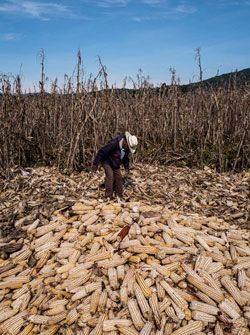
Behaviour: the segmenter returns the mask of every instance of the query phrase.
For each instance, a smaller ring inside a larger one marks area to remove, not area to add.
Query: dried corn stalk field
[[[0,333],[9,335],[40,334],[142,335],[249,334],[250,311],[250,236],[248,212],[249,172],[219,174],[208,168],[197,170],[185,168],[149,166],[137,164],[133,169],[131,179],[125,191],[125,199],[107,202],[102,199],[103,190],[99,187],[103,176],[99,171],[95,176],[82,172],[67,176],[60,174],[56,168],[13,169],[11,181],[2,180],[0,197],[1,229],[0,252]],[[126,224],[131,226],[128,235],[121,241],[119,233]]]
[[[20,76],[13,78],[0,75],[0,174],[8,176],[12,167],[16,165],[23,166],[46,165],[55,166],[64,171],[82,170],[89,166],[97,149],[115,135],[128,130],[139,138],[137,160],[152,163],[168,164],[175,162],[184,162],[190,167],[214,166],[220,172],[232,170],[239,171],[250,167],[250,116],[249,109],[250,101],[249,86],[238,88],[235,82],[228,88],[201,87],[183,92],[174,80],[170,87],[153,88],[141,72],[133,83],[134,89],[128,90],[125,83],[123,89],[118,90],[108,85],[106,69],[102,66],[96,78],[78,78],[77,82],[66,76],[64,84],[60,87],[56,79],[45,92],[45,76],[43,72],[36,94],[24,94]]]

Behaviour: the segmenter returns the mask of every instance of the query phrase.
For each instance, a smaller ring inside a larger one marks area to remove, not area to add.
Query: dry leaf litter
[[[60,174],[56,169],[42,168],[13,171],[13,180],[1,182],[0,205],[1,220],[0,259],[0,334],[79,334],[90,335],[109,334],[141,335],[235,334],[249,334],[250,314],[250,235],[248,213],[249,171],[235,175],[219,174],[208,168],[202,170],[191,170],[187,168],[144,166],[136,165],[125,191],[125,199],[108,202],[102,200],[101,173],[92,176],[84,172],[67,177]],[[122,241],[119,234],[124,225],[130,227],[128,234]]]

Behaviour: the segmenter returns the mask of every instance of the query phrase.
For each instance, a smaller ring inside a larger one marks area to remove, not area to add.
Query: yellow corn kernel
[[[148,298],[151,296],[152,292],[149,286],[147,286],[143,277],[137,272],[136,271],[135,276],[136,280],[142,291],[145,297]]]

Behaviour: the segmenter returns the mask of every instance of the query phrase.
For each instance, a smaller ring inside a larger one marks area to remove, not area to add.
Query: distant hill
[[[250,68],[249,68],[238,71],[237,71],[224,74],[213,77],[202,81],[203,86],[216,88],[220,87],[233,88],[245,86],[250,84]],[[184,88],[192,88],[200,85],[201,83],[199,82],[197,83],[192,83],[185,85],[181,85],[183,89]]]

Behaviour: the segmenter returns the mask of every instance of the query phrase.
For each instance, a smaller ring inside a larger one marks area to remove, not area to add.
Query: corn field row
[[[94,155],[98,148],[113,136],[126,130],[139,137],[139,146],[135,160],[149,163],[172,164],[180,161],[192,167],[212,166],[221,171],[247,169],[250,165],[250,140],[249,121],[250,87],[229,89],[225,88],[214,89],[201,87],[183,93],[177,84],[155,90],[141,73],[138,77],[133,83],[135,90],[115,89],[109,86],[105,68],[102,63],[97,77],[83,80],[77,71],[77,81],[65,76],[65,83],[59,87],[56,79],[51,85],[49,92],[45,88],[45,75],[43,71],[38,92],[30,94],[23,94],[22,84],[19,75],[13,79],[3,74],[0,79],[0,167],[2,175],[8,174],[12,166],[49,165],[57,166],[63,171],[81,170],[90,166]]]

